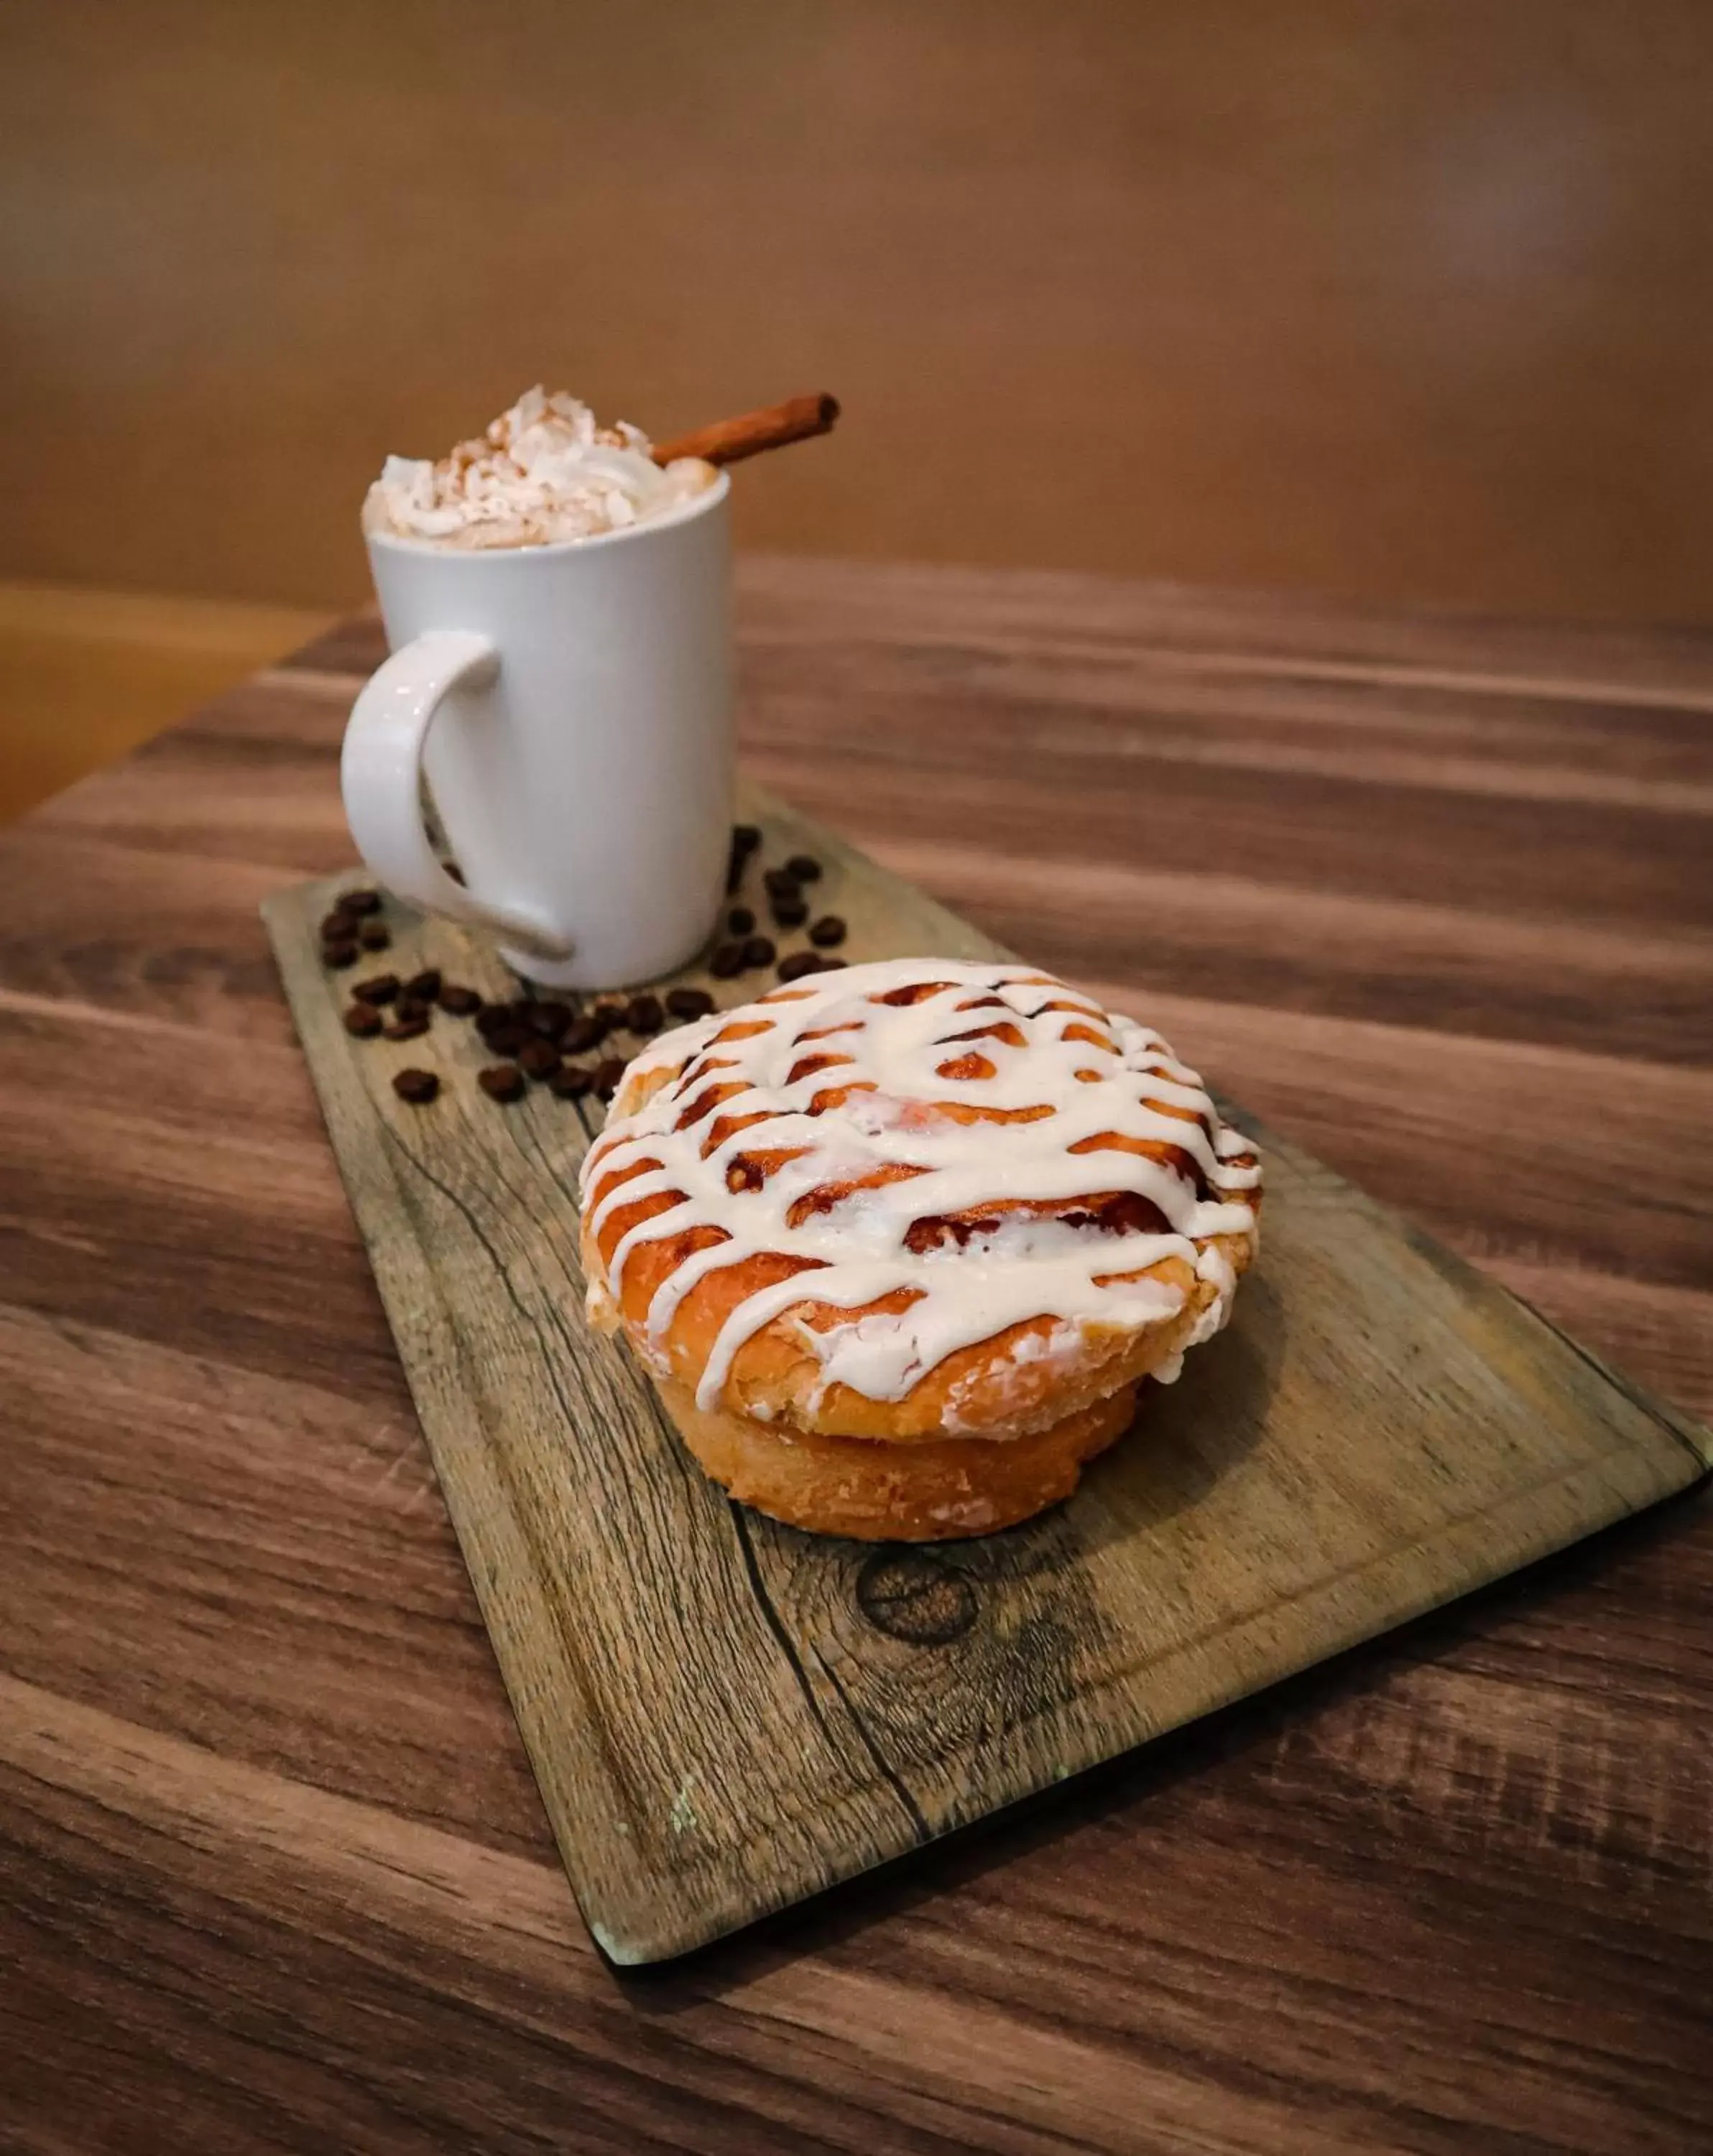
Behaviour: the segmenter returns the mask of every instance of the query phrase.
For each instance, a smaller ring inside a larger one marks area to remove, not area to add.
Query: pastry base
[[[1015,1525],[1070,1495],[1085,1464],[1120,1437],[1133,1419],[1136,1389],[1132,1384],[1041,1432],[1007,1440],[954,1439],[905,1444],[831,1436],[766,1425],[733,1414],[700,1410],[688,1389],[670,1380],[655,1380],[664,1404],[686,1445],[706,1473],[738,1500],[789,1525],[814,1532],[874,1541],[929,1541],[970,1537]]]

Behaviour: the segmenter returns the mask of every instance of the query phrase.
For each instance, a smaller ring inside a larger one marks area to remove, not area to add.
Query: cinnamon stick
[[[660,466],[679,459],[695,457],[716,465],[727,465],[765,451],[830,431],[839,415],[840,406],[832,395],[823,393],[796,397],[777,405],[715,423],[653,447],[652,458]]]

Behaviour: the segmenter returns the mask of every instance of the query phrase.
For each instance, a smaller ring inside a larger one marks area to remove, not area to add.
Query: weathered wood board
[[[1176,1388],[1150,1388],[1137,1426],[1058,1512],[1003,1536],[926,1551],[831,1543],[783,1528],[726,1500],[685,1455],[628,1352],[585,1327],[576,1234],[576,1169],[601,1113],[537,1090],[503,1108],[474,1084],[486,1054],[471,1027],[437,1013],[430,1038],[404,1045],[352,1040],[339,1019],[352,975],[323,971],[316,925],[346,877],[296,887],[263,908],[346,1186],[566,1867],[595,1938],[618,1962],[678,1954],[1399,1624],[1698,1481],[1713,1464],[1713,1439],[1612,1373],[1519,1301],[1290,1145],[1261,1130],[1269,1182],[1263,1255],[1223,1338],[1191,1357]],[[766,865],[806,850],[827,864],[818,897],[851,923],[847,957],[1003,955],[971,926],[769,798],[755,798]],[[493,994],[516,992],[492,953],[458,930],[391,908],[387,971],[433,965]],[[433,1067],[448,1081],[430,1107],[401,1103],[389,1081],[404,1065]]]

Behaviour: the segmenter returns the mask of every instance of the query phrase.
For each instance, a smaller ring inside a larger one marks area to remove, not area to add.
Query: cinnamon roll
[[[936,1539],[980,1534],[1017,1522],[1069,1494],[1085,1462],[1125,1432],[1143,1378],[1172,1380],[1184,1352],[1218,1331],[1256,1247],[1261,1173],[1254,1147],[1222,1122],[1199,1079],[1151,1030],[1023,965],[910,958],[821,973],[664,1034],[631,1063],[582,1170],[582,1248],[592,1320],[630,1340],[691,1452],[731,1496],[803,1529],[873,1539]]]

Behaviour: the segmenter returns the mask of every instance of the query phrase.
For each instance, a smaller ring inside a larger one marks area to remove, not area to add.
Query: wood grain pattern
[[[661,1970],[615,1974],[578,1922],[331,1158],[255,907],[274,889],[349,865],[334,778],[339,726],[378,635],[358,621],[0,838],[0,2145],[35,2151],[577,2149],[726,2152],[1408,2151],[1411,2156],[1681,2156],[1713,2135],[1705,2001],[1713,1993],[1713,1510],[1681,1500],[952,1840]],[[1159,1017],[1228,1091],[1703,1419],[1713,1408],[1713,1311],[1701,1169],[1713,1082],[1670,1019],[1713,990],[1712,893],[1698,871],[1639,918],[1624,861],[1665,812],[1589,817],[1590,874],[1543,906],[1537,865],[1485,815],[1492,765],[1713,784],[1713,647],[1707,638],[1420,619],[1115,582],[751,561],[743,570],[748,766],[987,931]],[[1187,678],[1226,685],[1256,739],[1295,714],[1350,751],[1346,780],[1284,786],[1270,834],[1212,762],[1183,778],[1198,845],[1154,816],[1153,757],[1187,734],[1172,705]],[[1428,896],[1405,887],[1422,794],[1466,804]],[[1361,748],[1369,726],[1448,783],[1370,786]],[[1169,851],[1175,910],[1135,921],[1136,876]],[[1103,732],[1059,773],[1049,737],[1095,710]],[[1026,763],[994,745],[1023,706],[1037,737]],[[912,755],[941,757],[927,828]]]
[[[1713,1465],[1713,1438],[1609,1377],[1589,1354],[1296,1148],[1269,1138],[1267,1235],[1228,1333],[1168,1391],[1148,1387],[1136,1433],[1088,1472],[1069,1503],[1011,1533],[937,1550],[874,1548],[795,1532],[725,1499],[683,1450],[633,1358],[587,1327],[575,1245],[577,1171],[602,1113],[541,1091],[501,1110],[474,1082],[490,1054],[471,1027],[438,1019],[431,1041],[359,1043],[341,1022],[351,980],[323,964],[318,929],[346,879],[301,885],[264,903],[275,954],[428,1444],[568,1873],[597,1942],[625,1965],[683,1953],[1419,1615],[1699,1481]],[[762,868],[807,852],[823,864],[816,899],[849,923],[848,958],[1008,957],[989,937],[753,788],[739,808],[764,834],[737,896],[759,906]],[[392,905],[386,968],[407,975],[429,965],[501,998],[520,991],[478,939]],[[405,1066],[428,1067],[449,1081],[428,1109],[400,1102],[390,1081]],[[734,1006],[761,991],[690,968],[678,978]]]

